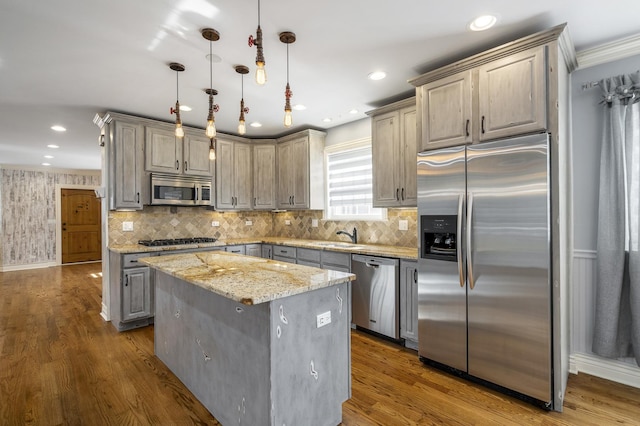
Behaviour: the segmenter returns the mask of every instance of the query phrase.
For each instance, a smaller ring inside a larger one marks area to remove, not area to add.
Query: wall
[[[325,140],[325,146],[329,146],[340,143],[359,140],[371,137],[371,121],[369,117],[363,119],[344,124],[344,125],[337,126],[328,130]]]
[[[0,170],[0,181],[2,189],[0,205],[2,209],[1,218],[2,222],[1,233],[0,267],[4,270],[18,268],[23,265],[56,264],[56,207],[55,188],[57,184],[100,186],[100,171],[23,169],[4,167]]]
[[[573,168],[574,247],[572,295],[572,324],[571,347],[573,371],[581,371],[640,387],[640,369],[632,359],[608,360],[594,355],[591,350],[594,319],[594,307],[596,279],[596,264],[600,149],[602,135],[603,107],[600,103],[601,92],[599,87],[583,90],[582,84],[621,74],[637,71],[640,67],[640,54],[630,57],[575,71],[572,75],[572,110]]]

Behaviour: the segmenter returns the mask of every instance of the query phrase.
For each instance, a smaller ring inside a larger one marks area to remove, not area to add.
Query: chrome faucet
[[[343,230],[337,232],[336,234],[338,235],[343,234],[351,238],[351,240],[353,244],[357,244],[357,230],[354,226],[352,234],[350,234],[347,232]]]

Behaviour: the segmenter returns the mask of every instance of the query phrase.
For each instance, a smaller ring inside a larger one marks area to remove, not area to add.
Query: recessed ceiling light
[[[332,119],[330,118],[325,118],[324,117],[323,122],[328,123],[332,121]]]
[[[180,110],[183,111],[187,111],[185,112],[192,111],[192,108],[186,105],[180,105]]]
[[[216,54],[207,54],[205,57],[206,61],[209,62],[211,56],[211,62],[215,63],[219,63],[223,61],[222,60],[220,56]]]
[[[357,109],[353,109],[348,112],[351,114],[357,114],[359,111]]]
[[[262,127],[262,124],[258,122],[253,122],[249,125],[252,127],[257,128]]]
[[[49,148],[51,148],[55,149],[59,148],[59,146],[54,144],[50,144],[46,146]]]
[[[40,164],[43,166],[49,166],[52,164],[48,163],[45,162]]]
[[[65,127],[58,125],[55,125],[51,126],[51,129],[58,132],[63,132],[67,130]]]
[[[496,24],[497,20],[496,16],[490,15],[482,15],[473,20],[469,25],[469,29],[473,31],[481,31],[486,30],[490,28]]]
[[[377,71],[370,73],[368,76],[369,79],[374,80],[380,80],[385,78],[386,77],[386,73],[382,71]]]
[[[293,109],[296,110],[300,111],[305,110],[306,110],[306,106],[301,104],[297,104],[293,106]]]
[[[55,157],[51,155],[44,155],[44,158],[51,159],[52,159]]]

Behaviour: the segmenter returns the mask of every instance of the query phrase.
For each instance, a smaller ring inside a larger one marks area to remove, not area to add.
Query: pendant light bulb
[[[256,83],[260,85],[264,85],[265,84],[267,79],[266,75],[266,71],[264,67],[264,62],[256,62],[257,67],[255,76],[256,82]]]
[[[239,120],[238,128],[238,132],[240,135],[244,135],[246,132],[246,128],[245,121],[243,120]]]
[[[286,66],[287,74],[287,82],[285,92],[285,105],[284,109],[285,113],[284,118],[284,126],[288,128],[292,126],[293,122],[292,115],[292,110],[290,100],[293,94],[290,88],[289,79],[289,45],[297,40],[294,32],[286,32],[280,33],[279,37],[281,42],[285,43],[287,48],[286,56],[287,60]]]
[[[208,121],[207,119],[207,123],[205,131],[205,135],[209,138],[214,138],[216,135],[216,131],[215,122],[213,119],[209,119]]]
[[[263,51],[263,43],[262,30],[260,24],[260,0],[258,0],[258,22],[255,39],[251,34],[249,37],[249,45],[251,48],[254,44],[257,49],[256,61],[255,62],[257,67],[255,75],[255,80],[258,85],[265,85],[267,78],[265,68],[265,61]]]
[[[212,70],[213,56],[212,47],[213,41],[219,40],[220,36],[219,32],[211,28],[205,28],[201,30],[202,37],[209,41],[209,45],[210,49],[209,53],[210,77],[210,83],[209,88],[204,90],[208,95],[208,106],[209,106],[207,119],[207,123],[205,129],[205,136],[211,140],[216,136],[216,130],[214,112],[217,112],[219,109],[218,105],[214,105],[214,95],[217,95],[217,91],[212,87],[212,77],[213,73]],[[213,144],[212,142],[210,152],[210,157],[213,155],[215,159],[215,154],[213,154]]]
[[[185,67],[181,64],[173,62],[169,64],[170,69],[176,72],[176,98],[175,109],[171,107],[170,112],[172,114],[176,114],[175,127],[175,136],[178,138],[184,138],[184,130],[182,124],[180,113],[179,94],[179,82],[178,77],[179,73],[185,70]]]
[[[238,133],[243,136],[246,132],[245,118],[244,115],[245,113],[249,113],[249,108],[245,107],[244,102],[244,87],[243,89],[244,74],[247,74],[249,71],[248,67],[241,65],[237,65],[235,69],[237,73],[241,74],[241,92],[242,94],[240,104],[240,113],[238,123]]]
[[[284,126],[287,127],[291,127],[293,123],[292,120],[292,114],[290,108],[289,110],[285,109],[284,122]]]
[[[181,123],[180,122],[176,122],[175,129],[175,136],[178,138],[183,138],[184,136],[184,130]]]

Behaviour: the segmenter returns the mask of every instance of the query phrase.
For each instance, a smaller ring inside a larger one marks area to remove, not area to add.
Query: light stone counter
[[[218,251],[212,251],[141,258],[138,261],[165,273],[237,302],[247,305],[259,304],[302,293],[355,280],[355,275],[341,272],[310,267]]]

